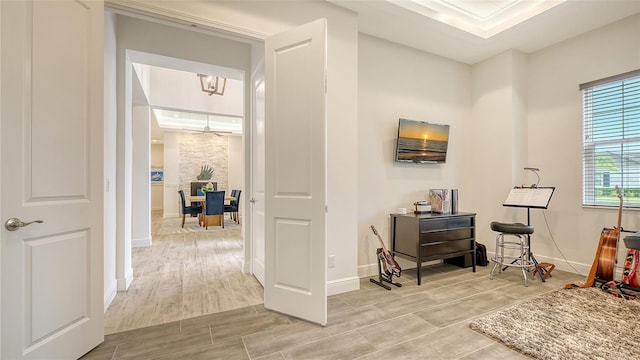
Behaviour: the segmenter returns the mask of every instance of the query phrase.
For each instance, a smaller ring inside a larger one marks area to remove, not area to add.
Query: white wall
[[[388,238],[388,213],[398,207],[410,207],[412,202],[423,197],[428,187],[460,187],[460,211],[477,212],[477,239],[493,251],[494,234],[488,226],[491,221],[526,221],[527,210],[501,206],[509,191],[515,185],[535,183],[535,176],[522,168],[528,166],[539,167],[542,180],[540,186],[556,186],[556,191],[548,210],[531,210],[531,222],[536,229],[531,246],[539,261],[551,261],[562,270],[573,271],[555,245],[554,240],[573,266],[586,275],[592,261],[601,229],[616,224],[616,209],[581,208],[582,99],[578,84],[640,68],[640,16],[636,15],[601,29],[585,34],[532,54],[509,51],[471,66],[463,65],[364,35],[360,35],[359,68],[359,186],[358,205],[360,274],[372,274],[375,267],[374,250],[377,244],[366,231],[367,224],[381,225],[383,237]],[[445,165],[406,165],[393,163],[394,141],[399,116],[452,124],[449,156]],[[640,230],[640,218],[626,213],[623,217],[623,229]],[[385,74],[392,74],[389,81],[381,81]]]
[[[176,132],[166,132],[164,138],[164,191],[163,218],[177,217],[180,213],[180,205],[177,191],[180,189],[180,181],[179,176],[180,172],[179,167],[180,141],[180,133]]]
[[[151,211],[162,211],[164,204],[164,183],[159,184],[155,183],[151,185]],[[151,144],[151,168],[163,168],[164,164],[164,144]]]
[[[375,250],[379,245],[377,238],[370,233],[369,225],[374,225],[385,241],[389,244],[389,214],[401,206],[413,212],[413,203],[418,200],[425,200],[428,188],[459,188],[460,212],[476,212],[470,200],[470,190],[464,180],[474,176],[470,169],[467,133],[473,120],[470,116],[470,66],[362,34],[359,39],[358,83],[359,87],[358,108],[359,118],[357,136],[353,141],[358,143],[357,191],[358,233],[358,263],[360,276],[368,276],[377,273]],[[452,125],[446,164],[411,164],[394,162],[398,121],[399,117]],[[401,262],[402,267],[416,267],[413,263]],[[343,157],[352,157],[352,153],[343,153]]]
[[[476,220],[476,240],[487,245],[489,251],[493,251],[495,234],[491,232],[489,225],[491,221],[515,221],[526,222],[526,210],[517,208],[504,208],[502,204],[512,187],[521,184],[526,174],[522,167],[528,166],[526,152],[527,137],[525,131],[526,121],[523,91],[523,78],[526,73],[524,54],[513,51],[508,51],[473,66],[470,86],[472,97],[471,110],[465,149],[468,167],[471,175],[465,181],[470,191],[468,195],[472,211],[478,214]]]
[[[132,114],[132,134],[133,138],[132,145],[132,190],[132,247],[150,246],[152,244],[151,231],[151,210],[150,157],[151,148],[150,139],[150,127],[151,111],[149,105],[134,104]]]
[[[164,145],[162,144],[152,144],[151,147],[151,167],[159,168],[163,167],[164,163],[164,157],[163,159],[164,149]]]
[[[105,12],[104,68],[105,69],[104,88],[105,101],[104,108],[104,165],[105,181],[104,204],[104,298],[105,311],[115,296],[117,291],[115,253],[116,255],[116,232],[114,224],[116,223],[116,194],[115,190],[116,182],[116,124],[117,120],[116,103],[116,16],[109,12]]]
[[[228,136],[228,178],[227,180],[228,186],[225,190],[229,192],[233,189],[237,189],[244,190],[244,162],[243,139],[239,136]],[[243,194],[246,195],[244,192],[243,190]]]
[[[582,265],[581,269],[585,274],[592,261],[602,228],[615,226],[617,221],[617,209],[582,208],[582,92],[577,88],[579,84],[640,68],[640,15],[636,15],[532,54],[529,58],[528,85],[528,152],[530,164],[541,168],[542,184],[557,187],[548,211],[532,211],[532,222],[536,227],[534,250],[539,255],[552,258],[557,266],[566,267],[560,253],[554,246],[553,239],[570,261]],[[635,210],[623,213],[622,228],[630,230],[640,230],[640,219]],[[551,231],[546,230],[545,214]],[[618,264],[623,264],[621,255]]]
[[[116,223],[116,275],[118,286],[118,291],[126,291],[133,280],[133,271],[131,262],[132,196],[132,116],[131,111],[132,107],[133,81],[134,76],[131,62],[126,51],[120,47],[120,33],[117,28],[117,104],[118,112],[117,127],[116,172],[117,176],[116,187],[117,214]]]
[[[327,195],[328,212],[327,217],[327,256],[335,255],[335,268],[328,268],[328,295],[359,289],[359,282],[357,269],[358,261],[358,205],[357,200],[359,175],[358,170],[359,155],[358,150],[358,42],[357,15],[333,5],[322,10],[322,14],[327,17],[328,26],[327,69]],[[312,6],[311,12],[305,22],[314,20],[318,17]]]

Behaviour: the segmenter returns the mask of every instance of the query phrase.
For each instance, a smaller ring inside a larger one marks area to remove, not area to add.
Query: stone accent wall
[[[195,177],[200,173],[200,169],[203,164],[210,165],[214,170],[212,181],[217,183],[218,190],[224,190],[230,193],[230,189],[228,189],[228,136],[221,136],[211,133],[181,133],[179,143],[179,181],[183,189],[190,189],[190,182],[198,180]]]

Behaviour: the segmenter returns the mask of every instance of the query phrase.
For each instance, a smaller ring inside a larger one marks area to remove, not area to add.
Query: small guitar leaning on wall
[[[625,243],[628,249],[624,264],[621,281],[612,280],[601,285],[601,288],[612,295],[629,300],[636,300],[638,291],[640,293],[640,249],[637,243],[638,231],[632,235],[625,237]],[[625,290],[630,288],[636,293],[630,293]]]
[[[640,289],[640,250],[632,249],[628,249],[627,255],[624,266],[622,282],[631,286],[637,289]]]
[[[384,259],[383,264],[384,269],[388,276],[394,275],[400,278],[401,272],[401,268],[397,261],[396,261],[394,256],[392,252],[387,249],[382,239],[377,231],[372,224],[370,227],[372,231],[377,237],[381,244],[382,250],[381,254]]]
[[[640,288],[640,279],[638,276],[638,271],[640,259],[640,250],[632,249],[628,249],[627,256],[625,260],[622,281],[614,281],[616,280],[609,281],[601,285],[601,289],[611,294],[611,295],[629,300],[636,300],[637,296],[624,290],[625,285],[631,286],[634,290]]]
[[[586,281],[582,284],[566,284],[564,288],[579,287],[585,288],[594,286],[596,278],[605,282],[613,280],[615,267],[617,248],[620,234],[623,198],[617,185],[615,190],[619,200],[619,205],[617,226],[613,228],[604,228],[601,233],[595,257]]]

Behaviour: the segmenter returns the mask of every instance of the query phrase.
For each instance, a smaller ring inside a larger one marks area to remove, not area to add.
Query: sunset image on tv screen
[[[400,119],[399,124],[396,160],[407,162],[445,162],[448,143],[449,131],[449,125],[435,124],[419,121],[404,119]]]

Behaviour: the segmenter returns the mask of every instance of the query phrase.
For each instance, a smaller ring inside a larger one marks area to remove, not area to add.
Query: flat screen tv
[[[400,118],[399,120],[397,141],[396,146],[396,156],[395,160],[399,162],[420,163],[444,163],[446,160],[450,125],[438,124]]]

